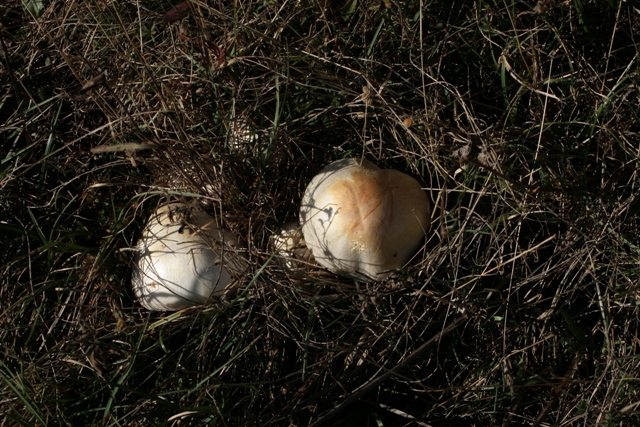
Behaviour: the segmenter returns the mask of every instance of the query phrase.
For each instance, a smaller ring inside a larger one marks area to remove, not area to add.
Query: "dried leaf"
[[[172,9],[164,15],[162,22],[165,24],[169,24],[182,19],[187,16],[190,10],[189,6],[189,2],[185,1],[178,4]]]
[[[95,154],[111,152],[130,151],[136,151],[149,149],[153,149],[154,145],[150,144],[140,143],[121,143],[123,144],[106,145],[98,146],[90,149],[91,152]]]
[[[99,85],[105,80],[106,75],[105,71],[97,76],[94,77],[88,81],[82,86],[81,91],[86,91],[95,87]]]

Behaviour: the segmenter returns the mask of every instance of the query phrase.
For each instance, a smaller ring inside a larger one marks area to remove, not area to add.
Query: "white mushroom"
[[[389,276],[390,271],[403,266],[415,252],[430,226],[430,201],[418,182],[410,176],[395,170],[384,170],[365,160],[344,159],[332,163],[315,176],[307,188],[303,197],[300,214],[300,220],[305,241],[319,264],[337,273],[360,279],[367,278],[379,281]]]
[[[286,270],[290,272],[295,272],[303,269],[311,258],[311,254],[304,242],[304,239],[299,224],[291,222],[284,225],[282,229],[272,235],[270,239],[270,244],[277,252],[279,264]]]
[[[244,263],[236,250],[237,240],[231,233],[220,228],[214,218],[202,211],[191,212],[191,206],[174,202],[159,208],[151,217],[138,243],[132,279],[134,291],[142,306],[148,309],[157,311],[176,310],[207,302],[211,296],[222,292],[234,279],[234,275],[242,270]]]

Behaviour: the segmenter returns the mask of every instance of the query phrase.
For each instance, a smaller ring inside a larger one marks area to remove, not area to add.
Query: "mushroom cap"
[[[173,203],[161,207],[152,215],[138,242],[132,279],[134,291],[142,306],[149,310],[158,311],[176,310],[207,302],[211,296],[222,292],[233,280],[233,274],[239,271],[243,264],[235,250],[238,243],[236,238],[229,232],[220,228],[214,218],[202,211],[190,212],[191,206],[179,203]]]
[[[402,267],[415,252],[430,226],[430,201],[418,182],[410,176],[395,170],[379,168],[367,160],[360,162],[354,159],[343,159],[330,164],[312,179],[304,194],[300,212],[300,220],[305,241],[318,263],[336,273],[360,279],[381,280],[389,276],[391,270]]]
[[[286,270],[290,272],[296,272],[303,269],[311,258],[311,254],[305,244],[301,229],[298,222],[291,222],[286,224],[279,230],[270,237],[270,245],[277,251],[278,259],[278,263]]]

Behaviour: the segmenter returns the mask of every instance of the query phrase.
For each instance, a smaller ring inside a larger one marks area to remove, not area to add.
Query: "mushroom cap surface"
[[[367,278],[379,281],[389,276],[390,271],[403,266],[415,252],[430,226],[430,202],[428,196],[415,179],[399,171],[379,168],[371,162],[364,160],[360,162],[354,159],[343,159],[330,164],[312,179],[304,194],[300,212],[300,220],[305,241],[318,263],[336,273],[360,279]]]
[[[190,212],[190,206],[179,203],[172,203],[161,207],[152,215],[138,242],[132,278],[132,284],[136,295],[142,306],[149,310],[158,311],[176,310],[207,302],[211,296],[220,293],[234,280],[233,274],[239,271],[243,264],[235,250],[238,242],[236,238],[229,232],[220,228],[213,217],[201,211]]]
[[[296,272],[302,270],[311,258],[311,253],[304,243],[304,239],[298,222],[291,222],[286,224],[279,230],[270,237],[270,244],[277,252],[278,258],[278,263],[286,270],[290,272]]]

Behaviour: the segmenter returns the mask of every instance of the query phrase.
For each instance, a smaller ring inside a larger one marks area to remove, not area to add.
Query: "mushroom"
[[[395,170],[379,168],[369,161],[358,162],[354,159],[343,159],[330,164],[314,177],[304,193],[300,213],[303,236],[318,263],[336,273],[359,279],[381,280],[387,278],[392,270],[402,267],[415,252],[430,226],[430,201],[418,182],[410,176]]]
[[[220,294],[234,279],[234,275],[242,271],[245,265],[235,249],[238,243],[237,239],[229,232],[221,228],[213,217],[202,211],[193,211],[189,205],[178,203],[173,203],[161,207],[152,215],[137,245],[132,281],[134,291],[141,305],[149,310],[160,311],[176,310],[207,302],[212,295]]]
[[[286,224],[279,230],[270,237],[269,243],[276,252],[278,256],[278,263],[287,271],[293,273],[303,270],[305,266],[311,258],[311,254],[304,242],[304,239],[299,224],[295,222],[291,222]]]

